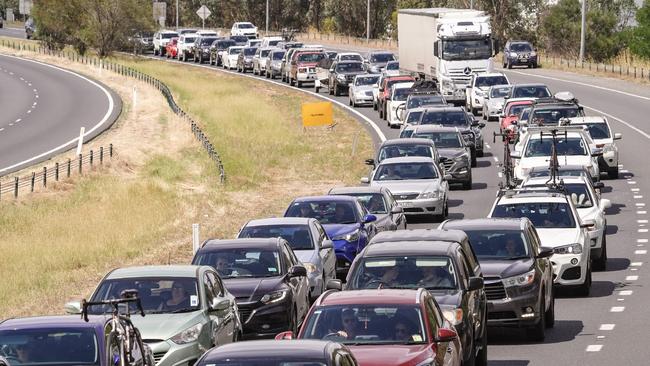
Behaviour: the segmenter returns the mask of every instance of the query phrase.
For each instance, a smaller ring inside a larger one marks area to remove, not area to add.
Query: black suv
[[[192,47],[192,53],[194,56],[194,62],[202,64],[210,59],[211,47],[213,43],[220,38],[213,36],[198,36],[195,41],[194,45]]]
[[[356,290],[374,288],[405,288],[409,289],[426,288],[433,296],[443,311],[444,317],[455,326],[462,344],[463,354],[463,364],[475,365],[485,365],[487,361],[487,303],[481,272],[475,272],[475,257],[467,243],[467,238],[462,231],[418,230],[383,232],[376,235],[371,242],[355,259],[348,273],[345,290]]]
[[[349,89],[349,85],[353,82],[356,75],[365,74],[366,72],[363,67],[363,63],[358,61],[343,61],[339,62],[333,62],[330,66],[328,80],[328,89],[330,95],[340,96],[344,90],[346,94]]]
[[[512,219],[487,219],[455,220],[443,222],[438,228],[445,229],[463,230],[469,237],[471,245],[478,258],[483,271],[488,304],[488,325],[504,327],[525,327],[530,338],[534,340],[543,340],[545,336],[545,328],[553,327],[555,318],[554,307],[553,275],[552,264],[549,258],[553,253],[553,249],[541,247],[540,240],[534,227],[528,218]]]
[[[528,125],[537,125],[541,126],[558,125],[561,119],[566,118],[581,117],[585,117],[584,108],[580,106],[577,99],[568,96],[568,98],[558,99],[557,97],[545,98],[535,100],[532,105],[528,120]]]
[[[228,39],[222,39],[212,43],[210,48],[210,52],[209,63],[212,65],[222,66],[222,53],[227,52],[228,48],[232,46],[236,46],[238,44],[234,40]]]
[[[537,68],[538,64],[538,58],[536,50],[530,42],[526,41],[508,41],[504,47],[503,56],[503,67],[510,69],[514,66],[519,66],[523,65],[528,67]]]

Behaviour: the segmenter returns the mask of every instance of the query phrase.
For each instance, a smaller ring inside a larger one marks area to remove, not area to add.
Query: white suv
[[[592,281],[591,276],[590,240],[587,228],[594,226],[594,222],[590,220],[582,221],[572,201],[563,193],[546,189],[536,190],[529,187],[529,191],[513,190],[500,192],[488,217],[493,218],[517,218],[526,217],[532,221],[539,235],[542,246],[553,248],[554,252],[551,258],[554,276],[554,284],[559,285],[577,287],[577,294],[588,297]]]
[[[402,83],[397,83],[392,86],[390,94],[390,98],[387,102],[386,107],[386,117],[388,126],[392,128],[401,126],[403,124],[398,115],[398,107],[403,104],[405,104],[408,97],[409,92],[414,83],[412,82],[406,82]]]
[[[611,202],[607,199],[601,199],[599,194],[594,187],[590,177],[585,175],[579,176],[561,176],[557,179],[562,179],[564,188],[575,206],[579,216],[582,222],[593,220],[594,226],[588,229],[590,244],[592,262],[595,270],[606,270],[607,255],[606,236],[607,221],[605,215],[605,210],[611,206]],[[522,187],[545,187],[548,177],[529,177],[522,183]]]
[[[510,83],[506,75],[502,73],[482,73],[473,75],[468,88],[466,88],[466,104],[467,110],[471,112],[475,115],[477,115],[479,111],[483,110],[484,99],[489,91],[491,86],[498,85],[509,85]]]
[[[177,32],[169,30],[162,30],[155,33],[153,38],[154,50],[154,55],[164,56],[166,52],[166,45],[172,38],[180,36]]]
[[[179,37],[177,45],[177,50],[178,48],[177,55],[178,59],[184,61],[188,61],[189,57],[193,59],[194,56],[192,52],[192,48],[198,35],[193,33],[187,33],[189,34],[184,34]]]
[[[231,29],[231,36],[245,36],[249,38],[249,39],[253,39],[258,38],[258,28],[249,22],[235,22]]]
[[[597,157],[602,154],[602,149],[596,148],[588,133],[583,127],[576,126],[529,127],[518,144],[522,147],[520,151],[517,147],[510,155],[514,160],[514,172],[516,181],[523,181],[534,167],[549,166],[553,142],[550,131],[557,130],[557,157],[559,166],[576,165],[585,167],[594,181],[599,180],[600,171],[598,166]]]
[[[619,161],[618,149],[614,141],[623,138],[621,133],[612,133],[607,118],[603,116],[591,116],[587,117],[574,117],[569,119],[569,125],[581,125],[586,126],[593,141],[598,148],[602,148],[603,154],[598,159],[599,167],[601,171],[605,171],[610,179],[617,179],[619,171],[618,167]]]

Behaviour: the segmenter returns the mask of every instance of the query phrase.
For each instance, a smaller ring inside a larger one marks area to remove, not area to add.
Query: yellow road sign
[[[333,115],[332,106],[331,102],[320,102],[316,103],[304,103],[302,106],[302,118],[304,127],[313,126],[318,126],[331,125],[333,120]]]

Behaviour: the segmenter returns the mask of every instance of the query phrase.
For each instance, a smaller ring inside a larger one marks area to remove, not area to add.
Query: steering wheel
[[[365,284],[365,288],[367,289],[374,288],[378,288],[382,285],[387,285],[380,279],[373,279],[371,280]],[[374,284],[378,284],[377,285],[376,287],[371,286]]]
[[[322,340],[332,340],[346,338],[346,337],[341,334],[339,333],[341,332],[331,332],[322,337]]]

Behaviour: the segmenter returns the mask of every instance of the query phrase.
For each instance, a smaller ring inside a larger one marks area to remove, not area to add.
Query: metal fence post
[[[35,172],[32,172],[31,183],[31,192],[34,192],[35,180]]]
[[[112,143],[110,144],[109,145],[109,157],[112,158],[113,156],[113,147]]]
[[[93,150],[90,150],[90,155],[89,160],[91,168],[93,165]]]
[[[83,159],[82,154],[79,154],[78,157],[79,165],[78,163],[79,174],[82,174],[82,169]]]
[[[59,165],[58,161],[55,165],[55,181],[58,181],[59,179]]]
[[[67,164],[67,177],[68,179],[71,175],[71,160],[69,157]]]
[[[19,177],[15,177],[14,186],[14,198],[17,198],[18,196],[19,181]]]
[[[99,160],[100,158],[100,165],[103,165],[103,147],[104,146],[100,147]]]
[[[46,187],[47,185],[47,167],[43,167],[43,187]]]

